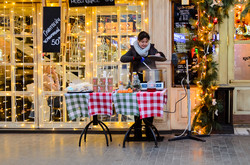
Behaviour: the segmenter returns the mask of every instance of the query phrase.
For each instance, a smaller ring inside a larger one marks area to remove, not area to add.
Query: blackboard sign
[[[114,6],[115,4],[115,0],[69,0],[69,7],[74,7],[89,6]]]
[[[53,52],[57,53],[60,52],[60,42],[61,24],[61,11],[60,7],[44,7],[43,10],[43,52]]]
[[[194,25],[198,19],[197,9],[195,5],[194,4],[186,5],[185,6],[178,3],[175,3],[174,10],[174,52],[176,53],[178,60],[178,62],[173,71],[174,77],[174,82],[173,80],[174,85],[180,85],[183,77],[186,77],[186,63],[185,58],[187,55],[188,59],[190,84],[195,84],[194,81],[198,76],[197,72],[194,68],[197,63],[197,55],[192,55],[191,52],[192,48],[190,47],[190,43],[192,39],[194,39],[197,35],[196,36],[197,31],[197,27]]]

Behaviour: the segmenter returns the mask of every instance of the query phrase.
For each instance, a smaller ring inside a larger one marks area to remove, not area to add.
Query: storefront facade
[[[148,31],[151,36],[151,42],[155,44],[155,47],[166,55],[167,61],[158,63],[157,67],[163,70],[163,78],[168,89],[168,102],[164,110],[173,112],[175,109],[175,102],[185,95],[185,91],[180,87],[173,87],[172,70],[171,60],[173,49],[173,2],[166,0],[122,0],[116,1],[116,6],[86,7],[68,7],[68,3],[64,1],[44,1],[38,0],[18,2],[20,1],[1,1],[0,14],[0,110],[0,128],[83,128],[90,119],[88,118],[79,118],[73,121],[68,120],[65,99],[63,96],[66,88],[70,82],[92,82],[93,77],[102,77],[103,70],[112,75],[115,88],[120,79],[121,68],[120,57],[128,50],[131,43],[135,40],[138,33],[143,30]],[[221,37],[220,50],[218,55],[219,69],[219,84],[226,86],[230,86],[235,87],[234,94],[234,110],[235,115],[250,115],[248,107],[249,103],[248,99],[250,87],[248,82],[250,78],[236,79],[235,64],[236,47],[244,46],[249,49],[249,40],[235,40],[233,29],[234,12],[230,12],[230,16],[220,27],[220,39]],[[54,7],[61,6],[61,53],[43,53],[42,48],[43,6]],[[187,101],[183,100],[176,108],[176,113],[164,113],[164,118],[155,118],[154,122],[159,130],[164,130],[181,129],[185,128],[188,120],[187,111]],[[44,68],[48,66],[53,66],[59,75],[60,91],[45,91],[43,88],[43,82]],[[134,120],[132,116],[114,115],[110,117],[106,116],[99,116],[110,128],[128,128]],[[59,101],[57,108],[51,109],[48,105],[47,99],[52,96],[57,97]],[[191,93],[192,103],[191,108],[193,109],[197,103],[196,96],[196,87],[191,87]],[[244,105],[243,112],[241,106]]]
[[[1,112],[0,123],[2,128],[81,128],[88,122],[88,118],[80,118],[74,121],[69,121],[63,96],[66,88],[70,82],[91,82],[93,77],[102,77],[104,70],[113,77],[114,85],[116,87],[120,77],[121,64],[119,60],[121,55],[127,51],[139,32],[143,30],[148,31],[152,34],[158,30],[156,34],[151,36],[158,49],[163,51],[167,55],[169,60],[170,49],[166,49],[166,44],[171,48],[171,39],[165,40],[171,36],[170,29],[171,23],[170,22],[171,10],[165,10],[164,7],[171,8],[171,2],[141,1],[135,0],[133,1],[116,1],[116,6],[86,7],[75,7],[69,8],[68,3],[59,1],[29,1],[25,2],[13,1],[7,1],[1,2],[1,26],[0,30],[1,46],[0,62],[1,72],[1,88],[0,92],[1,104]],[[43,6],[52,7],[61,6],[61,53],[43,53],[42,48]],[[59,75],[60,91],[45,91],[43,88],[43,81],[44,69],[48,66],[53,66]],[[133,120],[134,117],[115,115],[111,117],[101,116],[102,120],[108,123],[111,128],[127,128]],[[56,109],[51,110],[47,103],[48,98],[53,96],[58,98],[59,104]],[[157,25],[162,19],[169,22],[167,27]],[[165,29],[169,29],[167,34]],[[166,13],[169,18],[167,20]],[[164,33],[158,33],[160,31]]]

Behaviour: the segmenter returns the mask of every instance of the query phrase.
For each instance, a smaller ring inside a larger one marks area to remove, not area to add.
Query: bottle
[[[136,72],[133,72],[132,80],[133,78],[132,83],[133,87],[135,91],[136,91],[140,90],[141,86],[140,85],[140,81],[138,76]]]

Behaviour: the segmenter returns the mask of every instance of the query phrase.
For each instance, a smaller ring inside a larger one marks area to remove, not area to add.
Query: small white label
[[[189,0],[182,0],[182,5],[189,5]]]

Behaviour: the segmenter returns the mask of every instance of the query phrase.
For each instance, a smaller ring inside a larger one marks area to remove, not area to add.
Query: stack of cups
[[[93,86],[93,90],[94,92],[98,92],[98,78],[97,77],[93,77],[93,82],[92,80]]]
[[[106,78],[100,78],[100,84],[98,84],[98,79],[97,77],[93,77],[93,91],[96,92],[113,92],[113,77],[111,77],[107,78],[107,80],[106,82]]]
[[[113,77],[109,77],[108,80],[107,84],[108,82],[108,92],[112,92],[113,90]]]
[[[106,78],[104,77],[105,78],[100,78],[100,92],[106,92]]]

